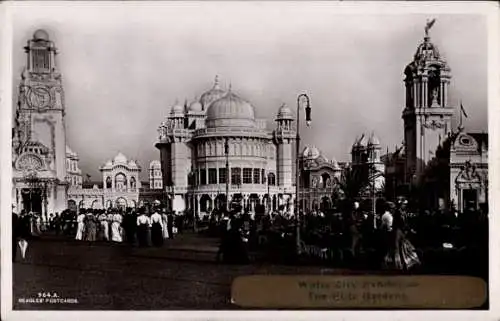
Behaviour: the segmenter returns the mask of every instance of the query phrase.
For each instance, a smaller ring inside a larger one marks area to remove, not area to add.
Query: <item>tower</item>
[[[279,110],[276,118],[277,128],[274,133],[275,142],[277,146],[277,185],[284,188],[291,188],[292,186],[293,169],[292,148],[292,143],[295,138],[295,132],[292,127],[292,123],[294,119],[291,110],[286,105],[282,105]]]
[[[188,144],[190,137],[190,133],[188,128],[186,128],[185,115],[185,108],[176,102],[172,108],[170,115],[166,121],[160,126],[159,133],[160,134],[159,141],[155,146],[160,150],[160,159],[163,178],[161,185],[166,191],[168,196],[170,209],[181,211],[185,208],[186,201],[184,197],[188,187],[188,179],[191,169],[191,150]]]
[[[375,190],[379,190],[382,188],[385,181],[385,165],[381,159],[381,145],[379,140],[376,135],[372,133],[368,141],[367,145],[368,159],[368,163],[371,167],[374,172],[372,173],[374,181],[374,186]]]
[[[56,60],[57,51],[54,42],[50,40],[47,32],[43,30],[37,30],[24,48],[26,53],[26,65],[21,76],[13,133],[13,163],[14,189],[16,202],[25,210],[43,213],[61,211],[66,208],[67,189],[66,174],[66,146],[65,123],[65,109],[61,75],[57,69]]]
[[[404,70],[405,77],[404,81],[406,90],[406,105],[402,114],[404,122],[404,135],[406,154],[406,172],[408,176],[417,177],[421,174],[427,164],[433,157],[438,147],[451,131],[451,118],[454,110],[449,106],[448,97],[448,87],[450,83],[451,71],[443,57],[439,53],[438,49],[431,41],[428,32],[435,20],[427,23],[424,40],[418,47],[413,60]]]
[[[161,169],[161,165],[160,161],[156,160],[152,160],[150,164],[149,169],[149,175],[150,189],[162,189],[163,185]]]

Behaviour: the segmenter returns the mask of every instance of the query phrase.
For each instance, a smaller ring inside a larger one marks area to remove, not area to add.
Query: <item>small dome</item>
[[[335,170],[336,169],[340,169],[340,167],[336,159],[334,158],[333,157],[330,161],[330,164],[331,162]]]
[[[195,101],[190,104],[189,109],[190,112],[199,112],[203,111],[203,107],[201,103],[199,101]]]
[[[49,41],[49,37],[48,33],[45,30],[41,29],[37,29],[39,30],[36,30],[33,36],[33,39],[37,41],[39,40],[48,41]]]
[[[129,164],[130,167],[137,168],[138,166],[136,162],[137,161],[131,160],[130,160],[128,164]]]
[[[201,95],[200,100],[201,105],[203,110],[208,109],[209,106],[215,101],[225,96],[226,92],[220,88],[218,77],[216,75],[213,88]]]
[[[175,115],[176,116],[185,114],[184,113],[184,107],[176,102],[174,106],[172,107],[171,111],[171,115]]]
[[[112,166],[112,162],[113,161],[109,160],[105,163],[105,167],[109,167]]]
[[[418,47],[416,52],[414,56],[414,60],[416,61],[425,60],[439,60],[440,58],[440,54],[437,48],[434,44],[430,42],[430,37],[426,36],[423,41]]]
[[[159,160],[154,160],[150,162],[150,169],[159,169],[161,168],[161,164]]]
[[[369,139],[368,141],[368,145],[380,145],[380,142],[378,138],[375,134],[372,134]]]
[[[368,138],[364,133],[357,142],[356,145],[358,147],[366,147],[368,144]]]
[[[127,163],[127,158],[120,152],[115,156],[114,161],[114,163]]]
[[[228,94],[212,103],[207,111],[206,126],[211,128],[218,127],[255,127],[255,118],[254,107],[248,102],[230,91]]]
[[[319,149],[314,146],[313,146],[308,149],[306,157],[310,159],[314,159],[318,158],[321,154],[319,150]]]
[[[293,119],[293,114],[291,110],[284,104],[279,108],[278,113],[278,119]]]
[[[70,146],[66,146],[66,154],[72,155],[75,154],[69,147]]]
[[[307,157],[309,151],[309,147],[306,146],[303,150],[302,153],[303,156],[306,157]]]

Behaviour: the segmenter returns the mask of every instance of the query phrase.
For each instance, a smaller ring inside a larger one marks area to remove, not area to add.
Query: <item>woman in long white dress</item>
[[[100,237],[99,238],[100,240],[109,241],[108,221],[108,219],[107,214],[103,212],[98,216],[98,220],[100,225],[100,234],[99,232]]]
[[[85,214],[83,210],[82,210],[78,216],[77,219],[77,230],[76,234],[75,239],[80,241],[81,240],[83,239],[83,235],[84,231],[85,223],[84,224]]]
[[[111,227],[112,237],[112,241],[121,243],[122,241],[121,225],[122,221],[122,217],[119,213],[115,213],[113,216],[113,219]]]
[[[163,230],[163,238],[166,239],[169,237],[168,232],[167,225],[168,221],[168,217],[166,213],[166,209],[164,209],[162,210]]]

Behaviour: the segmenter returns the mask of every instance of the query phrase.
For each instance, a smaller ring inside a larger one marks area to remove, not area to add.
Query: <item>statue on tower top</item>
[[[429,37],[429,33],[428,35],[430,29],[431,29],[434,24],[436,20],[435,18],[431,20],[427,19],[426,25],[425,28],[425,36],[426,38]]]

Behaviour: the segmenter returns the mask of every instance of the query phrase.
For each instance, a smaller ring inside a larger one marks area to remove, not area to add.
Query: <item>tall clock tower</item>
[[[413,60],[405,69],[406,105],[403,111],[402,117],[404,121],[404,135],[406,154],[406,172],[409,178],[418,178],[434,155],[438,147],[451,131],[451,118],[454,112],[448,101],[448,89],[451,77],[450,70],[446,62],[430,39],[428,32],[435,20],[426,25],[424,40],[418,47]]]
[[[43,30],[37,30],[24,48],[26,53],[26,64],[21,76],[13,130],[13,202],[17,203],[17,208],[40,213],[49,213],[60,212],[66,208],[67,204],[65,116],[64,100],[61,76],[57,68],[56,61],[57,50],[54,43],[50,40],[47,32]]]

